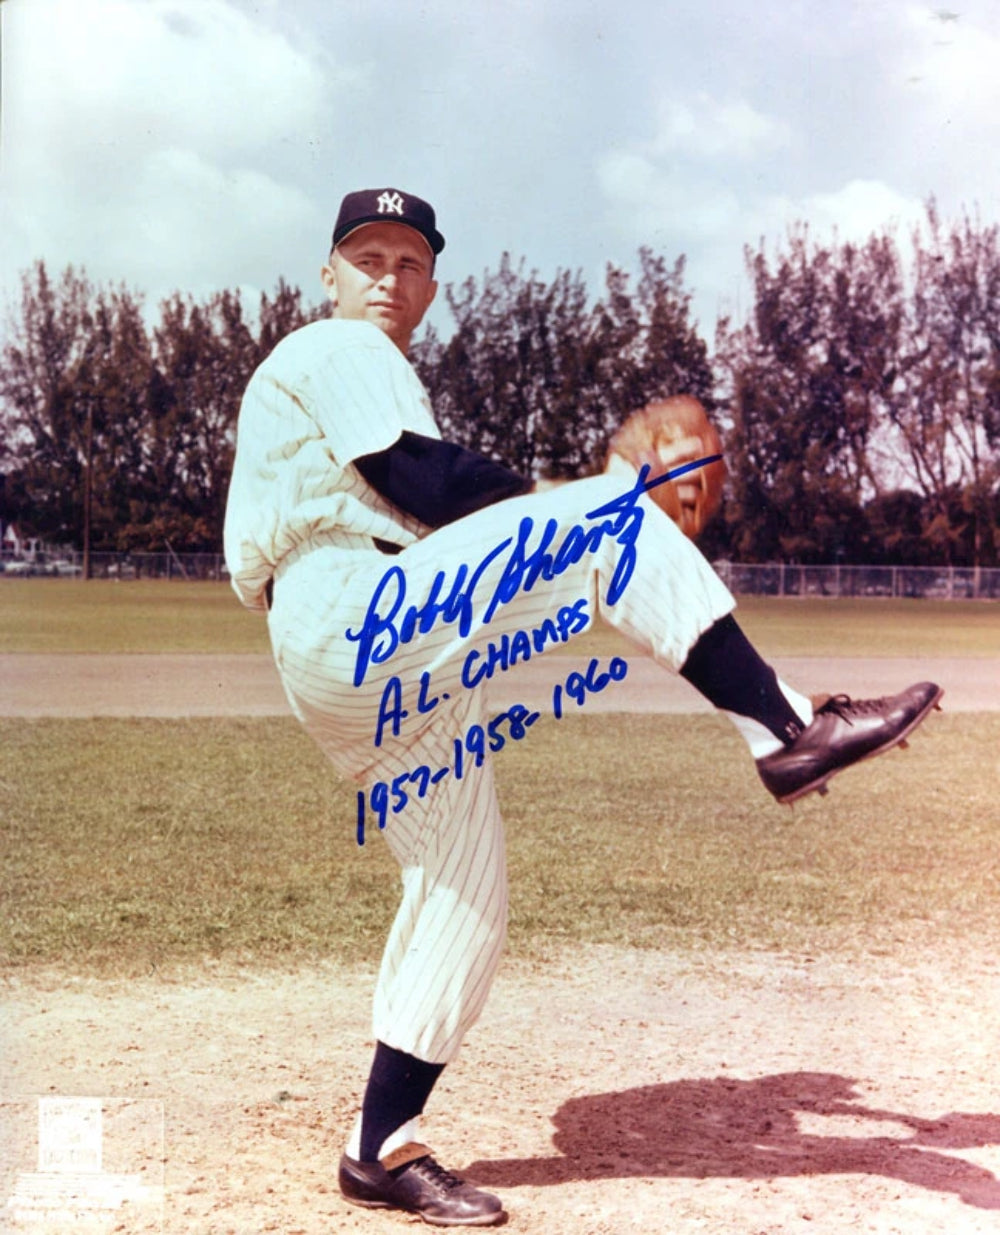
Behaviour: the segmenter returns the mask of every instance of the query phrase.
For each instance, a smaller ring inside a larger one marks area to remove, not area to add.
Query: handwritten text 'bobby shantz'
[[[374,591],[362,627],[345,633],[358,647],[353,684],[363,686],[370,666],[386,664],[401,646],[441,625],[454,624],[462,638],[492,621],[500,607],[542,581],[553,580],[611,539],[620,546],[605,598],[607,605],[616,604],[627,587],[636,566],[636,546],[645,512],[637,500],[645,490],[716,460],[714,456],[680,467],[653,482],[647,482],[649,467],[643,467],[633,488],[584,516],[584,520],[560,534],[557,520],[548,519],[534,543],[535,523],[529,515],[521,519],[517,532],[490,549],[474,567],[462,562],[451,574],[439,570],[423,603],[407,604],[406,576],[398,565],[388,568]],[[422,763],[386,781],[378,780],[357,794],[357,842],[364,845],[366,820],[372,814],[381,830],[414,799],[421,800],[443,781],[459,782],[508,744],[522,741],[541,714],[518,702],[482,724],[476,722],[452,739],[450,756],[434,767]],[[591,622],[587,598],[579,598],[531,628],[497,632],[496,637],[467,650],[460,672],[461,687],[472,690],[485,680],[585,630]],[[552,689],[552,713],[561,721],[567,697],[582,708],[589,697],[624,679],[628,669],[625,659],[615,656],[603,671],[595,657],[584,672],[572,671]],[[387,734],[399,737],[403,720],[412,714],[403,704],[403,683],[393,674],[383,685],[374,744],[380,747]],[[433,694],[429,669],[420,674],[415,704],[417,715],[425,715],[449,696]],[[476,596],[484,575],[495,562],[500,566],[499,579]]]
[[[456,625],[460,636],[466,638],[474,628],[491,623],[502,605],[511,603],[519,593],[531,591],[539,582],[554,580],[587,556],[596,554],[609,539],[620,547],[608,585],[605,603],[613,606],[625,592],[636,567],[638,537],[646,514],[638,499],[645,491],[719,459],[716,455],[685,464],[650,482],[648,465],[642,468],[633,487],[607,503],[586,513],[581,521],[560,532],[558,521],[550,518],[536,531],[534,518],[523,516],[515,533],[489,549],[476,564],[460,563],[456,568],[438,570],[425,598],[408,603],[406,572],[398,565],[389,566],[374,589],[362,626],[345,631],[347,639],[357,645],[353,686],[362,687],[371,666],[386,664],[399,648],[418,636],[428,634],[438,625]],[[495,562],[500,568],[498,578],[480,594],[480,584]]]

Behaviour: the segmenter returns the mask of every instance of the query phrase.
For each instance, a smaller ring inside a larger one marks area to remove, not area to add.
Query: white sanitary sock
[[[411,1141],[419,1141],[419,1115],[409,1120],[391,1134],[383,1143],[379,1152],[379,1157],[384,1157],[394,1150]],[[360,1157],[360,1144],[362,1117],[360,1113],[357,1117],[345,1151],[347,1156],[357,1161]]]
[[[757,720],[727,710],[726,714],[744,738],[754,759],[758,760],[776,752],[785,745],[765,726]],[[778,685],[789,704],[805,726],[810,725],[814,714],[810,700],[793,689],[779,678]]]

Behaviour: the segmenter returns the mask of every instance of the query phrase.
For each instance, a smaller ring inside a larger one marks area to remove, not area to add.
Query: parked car
[[[20,576],[27,576],[35,572],[32,563],[22,560],[9,560],[3,564],[3,570],[5,574]]]
[[[61,577],[70,577],[82,575],[82,566],[74,562],[67,559],[59,559],[49,563],[47,569],[48,573],[54,575]]]

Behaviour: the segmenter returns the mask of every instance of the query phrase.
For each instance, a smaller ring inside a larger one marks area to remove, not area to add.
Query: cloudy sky
[[[648,244],[671,260],[684,253],[698,321],[710,337],[718,314],[746,311],[742,247],[763,237],[778,244],[790,221],[807,220],[816,236],[860,237],[891,223],[906,231],[933,194],[947,217],[978,208],[984,222],[1000,218],[1000,2],[956,0],[954,10],[893,0],[447,0],[0,0],[3,63],[2,160],[0,167],[0,293],[9,305],[23,270],[42,257],[53,271],[73,262],[97,282],[124,282],[152,302],[177,289],[200,297],[222,287],[272,290],[281,275],[319,301],[318,272],[340,196],[357,187],[395,185],[431,199],[448,243],[438,273],[452,283],[495,267],[505,249],[549,277],[558,267],[582,270],[595,293],[608,260],[635,269],[637,247]]]

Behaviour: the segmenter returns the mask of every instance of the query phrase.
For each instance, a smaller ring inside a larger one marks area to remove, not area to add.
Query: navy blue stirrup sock
[[[679,673],[716,707],[759,721],[784,744],[790,745],[805,727],[804,722],[795,712],[779,686],[776,673],[760,656],[750,643],[733,617],[729,614],[715,623],[698,638]]]
[[[421,1113],[432,1090],[445,1065],[429,1063],[378,1042],[362,1106],[362,1121],[360,1141],[360,1161],[377,1162],[381,1147],[387,1138],[405,1123]]]

